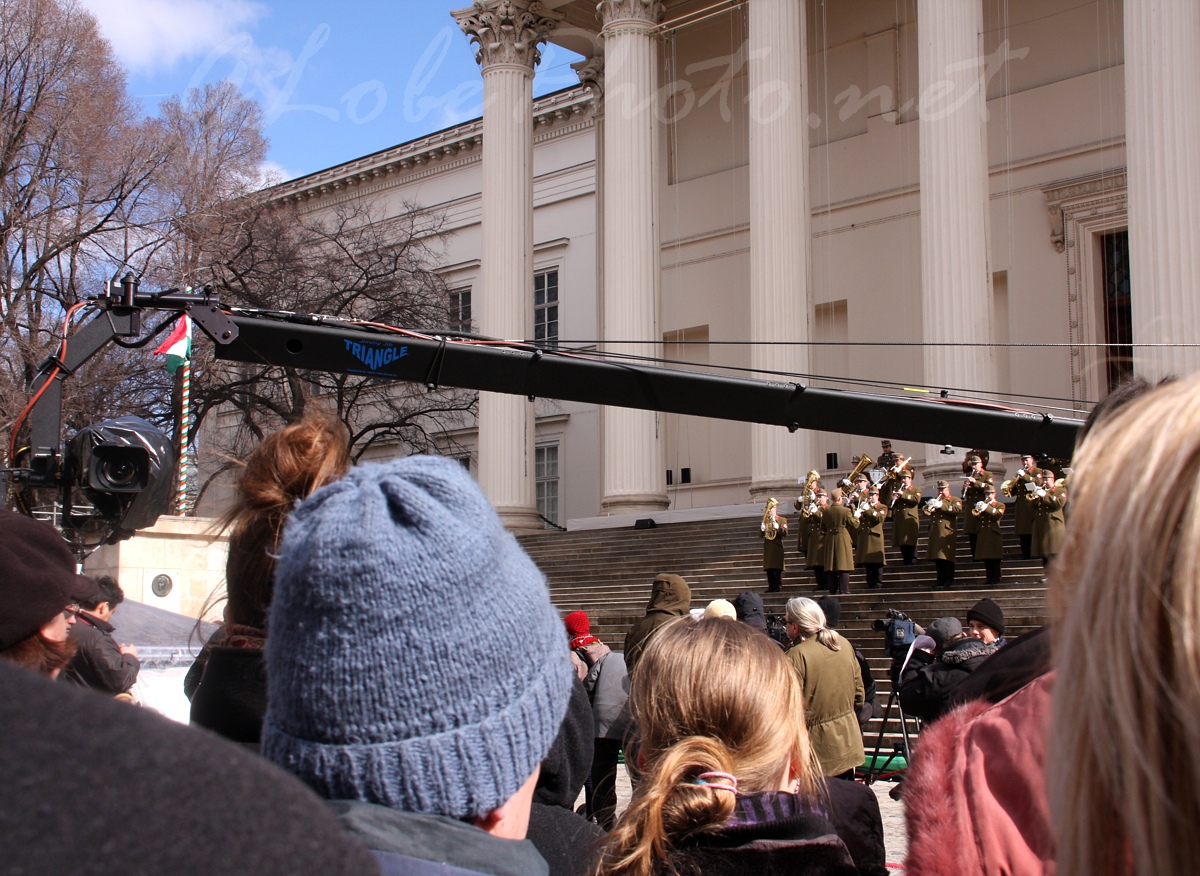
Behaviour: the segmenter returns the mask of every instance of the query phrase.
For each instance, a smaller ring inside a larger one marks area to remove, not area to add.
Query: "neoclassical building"
[[[667,360],[683,367],[887,393],[944,393],[1077,417],[1130,371],[1150,377],[1196,370],[1200,337],[1200,113],[1200,4],[1190,0],[846,0],[836,3],[813,0],[477,0],[451,13],[476,47],[486,102],[482,118],[277,186],[274,196],[305,211],[328,210],[349,199],[369,199],[386,214],[412,203],[444,212],[450,232],[443,269],[457,321],[484,335],[604,354]],[[493,503],[513,528],[539,527],[538,510],[555,521],[737,505],[778,491],[788,496],[806,470],[844,471],[858,452],[878,453],[878,439],[843,434],[837,422],[806,423],[801,431],[484,393],[477,421],[454,436]],[[579,86],[533,100],[531,77],[546,42],[578,52]],[[928,475],[955,461],[938,446],[896,443]]]

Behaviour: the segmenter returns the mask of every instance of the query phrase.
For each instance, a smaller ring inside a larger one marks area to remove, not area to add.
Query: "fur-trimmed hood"
[[[967,638],[956,643],[941,654],[940,658],[943,662],[951,665],[960,666],[970,660],[980,657],[986,658],[997,651],[1001,646],[999,642],[994,642],[990,644],[985,644],[980,640],[972,638]]]
[[[968,702],[926,726],[904,784],[904,800],[909,842],[906,872],[934,876],[1055,874],[1055,848],[1044,782],[1046,739],[1052,701],[1053,675],[1042,676],[995,706],[983,701]]]

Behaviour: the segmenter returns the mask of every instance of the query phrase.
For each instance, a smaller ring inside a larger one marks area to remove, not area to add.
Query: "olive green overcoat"
[[[961,500],[952,497],[943,501],[942,507],[931,511],[927,545],[927,559],[955,562],[957,546],[956,530],[957,519],[963,508]]]
[[[876,503],[870,508],[863,511],[859,517],[856,546],[856,562],[861,565],[868,564],[886,564],[886,553],[883,523],[887,516],[887,508],[881,503]]]
[[[858,708],[864,702],[865,692],[862,677],[853,647],[845,638],[838,636],[839,650],[835,652],[819,642],[815,636],[792,645],[785,654],[799,677],[805,704],[805,717],[812,749],[824,775],[833,776],[861,766],[865,758],[862,735],[857,717]]]
[[[855,521],[851,510],[843,505],[831,505],[823,511],[821,518],[821,527],[824,540],[824,568],[828,572],[854,571],[854,545],[853,534]]]
[[[920,522],[919,517],[919,507],[922,495],[920,491],[914,488],[897,491],[894,495],[892,505],[893,533],[893,547],[910,546],[916,546],[919,541]]]

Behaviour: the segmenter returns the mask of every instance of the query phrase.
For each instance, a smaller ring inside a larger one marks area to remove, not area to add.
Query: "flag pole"
[[[179,444],[179,463],[176,504],[176,516],[185,516],[187,511],[187,486],[190,449],[189,431],[190,425],[190,385],[191,369],[189,356],[182,362]]]

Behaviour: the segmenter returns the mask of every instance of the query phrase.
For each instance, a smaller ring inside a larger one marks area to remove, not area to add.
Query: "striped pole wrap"
[[[187,509],[187,474],[189,463],[190,442],[188,438],[190,423],[190,379],[191,373],[190,358],[186,358],[182,365],[182,381],[179,444],[179,462],[176,507],[176,516],[185,516]]]

